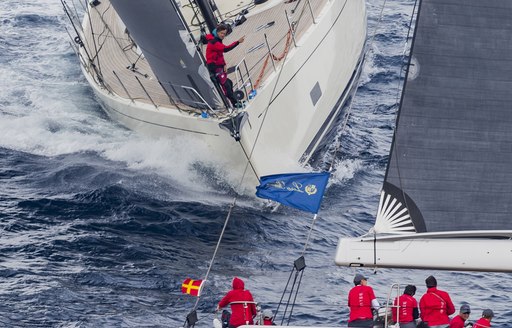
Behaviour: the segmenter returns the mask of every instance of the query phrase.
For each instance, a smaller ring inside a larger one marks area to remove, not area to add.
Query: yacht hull
[[[248,122],[242,127],[240,144],[236,142],[228,133],[219,127],[221,119],[210,117],[205,118],[161,105],[153,105],[147,101],[131,100],[110,91],[97,81],[87,67],[82,67],[85,75],[108,115],[130,129],[158,137],[186,136],[204,141],[212,152],[226,153],[232,163],[244,164],[250,156],[252,172],[255,176],[300,171],[322,144],[327,133],[332,130],[344,113],[357,87],[357,81],[362,67],[366,34],[366,18],[364,0],[350,1],[329,1],[312,24],[287,54],[282,63],[277,63],[276,71],[266,78],[255,98],[249,101],[244,109],[248,115]]]
[[[512,231],[472,231],[467,232],[421,233],[404,235],[368,237],[352,238],[340,238],[336,254],[335,263],[340,266],[373,267],[449,270],[459,271],[512,272],[512,243],[510,239],[512,235]]]

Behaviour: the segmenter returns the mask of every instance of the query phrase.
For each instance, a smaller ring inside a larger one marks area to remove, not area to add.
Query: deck
[[[233,29],[232,33],[226,37],[224,43],[228,44],[245,35],[245,42],[224,56],[230,67],[228,72],[235,85],[243,85],[239,76],[243,75],[246,83],[249,79],[255,88],[263,87],[267,78],[279,65],[289,51],[313,23],[329,0],[299,0],[288,3],[281,0],[272,0],[255,7],[246,15],[247,21]],[[201,111],[171,99],[158,81],[151,68],[121,24],[118,16],[109,0],[102,0],[99,5],[87,9],[90,15],[86,16],[83,42],[96,68],[86,64],[87,70],[97,71],[92,74],[98,83],[97,75],[101,76],[102,83],[108,91],[121,97],[161,107],[174,108],[192,115],[198,115]],[[223,17],[230,19],[243,8],[237,7]],[[230,1],[218,1],[220,9],[225,8]],[[245,59],[245,63],[237,73],[234,67]],[[185,5],[182,9],[186,18],[188,9]],[[82,55],[82,63],[89,62]],[[207,47],[201,45],[203,53]],[[198,31],[191,30],[193,35]],[[293,26],[292,34],[289,26]]]

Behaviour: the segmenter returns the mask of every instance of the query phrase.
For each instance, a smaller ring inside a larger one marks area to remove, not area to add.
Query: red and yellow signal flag
[[[182,284],[181,289],[182,293],[187,294],[189,294],[193,296],[200,296],[201,289],[204,281],[202,280],[195,280],[188,278],[187,277]]]

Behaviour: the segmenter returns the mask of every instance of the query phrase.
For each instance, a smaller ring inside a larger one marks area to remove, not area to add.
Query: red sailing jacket
[[[350,307],[350,311],[349,322],[360,319],[373,319],[371,308],[371,301],[376,298],[373,289],[369,286],[357,285],[350,290],[348,298],[348,306]]]
[[[272,321],[272,319],[270,319],[264,318],[263,321],[263,325],[269,325],[267,326],[274,325]]]
[[[458,315],[451,319],[449,328],[464,328],[464,326],[465,320],[459,315]]]
[[[222,300],[218,304],[219,308],[222,308],[233,302],[237,302],[248,301],[253,303],[247,303],[243,304],[241,303],[231,304],[231,315],[230,319],[229,324],[235,327],[246,324],[253,324],[253,318],[257,312],[252,295],[249,290],[244,290],[244,283],[240,278],[235,277],[232,284],[234,288],[226,294]]]
[[[400,307],[399,312],[397,308],[393,307],[392,310],[393,318],[394,322],[408,323],[414,321],[413,310],[418,307],[417,302],[415,298],[407,294],[403,294],[397,298],[395,298],[394,305],[399,305]],[[398,317],[397,319],[397,314],[399,314]]]
[[[475,328],[484,328],[491,327],[491,322],[488,320],[482,317],[478,321],[477,320],[473,326]]]
[[[224,57],[224,53],[230,51],[236,47],[240,42],[236,41],[227,46],[223,44],[221,39],[210,34],[206,36],[206,40],[208,40],[208,44],[206,50],[206,62],[209,67],[213,65],[218,68],[220,67],[224,67],[226,64]]]
[[[420,300],[420,313],[421,319],[429,324],[429,326],[441,325],[450,323],[449,315],[455,313],[455,308],[448,293],[441,290],[439,290],[435,287],[427,288],[427,293],[424,294]]]

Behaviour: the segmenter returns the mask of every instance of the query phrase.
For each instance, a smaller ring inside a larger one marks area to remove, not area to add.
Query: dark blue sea
[[[81,73],[77,59],[71,49],[65,27],[69,28],[59,0],[1,0],[0,9],[0,327],[180,327],[196,298],[181,294],[180,283],[187,277],[199,279],[205,275],[230,205],[237,194],[238,172],[226,171],[222,163],[202,158],[203,149],[184,140],[153,139],[125,129],[105,115]],[[346,300],[355,269],[335,267],[333,260],[338,237],[360,235],[372,228],[392,135],[400,85],[400,73],[413,0],[388,0],[379,24],[383,0],[368,0],[369,37],[375,34],[347,126],[330,142],[340,142],[341,146],[334,159],[334,170],[306,256],[306,268],[291,324],[342,326],[346,324],[348,312]],[[199,327],[211,327],[216,303],[230,287],[232,276],[240,276],[263,307],[275,309],[296,258],[300,256],[312,219],[311,215],[281,206],[275,212],[247,190],[240,195],[198,306]],[[440,288],[449,291],[457,308],[465,300],[473,309],[470,319],[476,320],[483,309],[492,308],[496,314],[493,327],[511,327],[512,279],[511,274],[410,270],[364,269],[382,304],[392,283],[417,284],[419,297],[425,291],[424,280],[430,273],[437,277]]]

